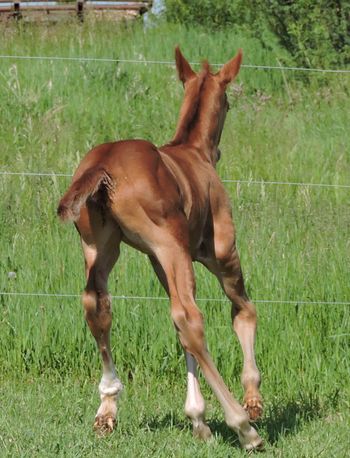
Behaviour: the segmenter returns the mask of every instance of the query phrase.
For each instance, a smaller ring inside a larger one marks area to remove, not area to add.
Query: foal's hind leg
[[[237,401],[233,398],[213,362],[208,352],[204,335],[203,317],[195,302],[194,297],[195,284],[191,258],[188,252],[185,229],[181,230],[182,222],[179,217],[177,224],[177,238],[166,237],[167,234],[159,234],[158,241],[162,240],[163,243],[158,245],[155,253],[165,272],[169,288],[171,303],[171,315],[179,336],[180,341],[185,350],[197,360],[206,379],[213,390],[223,408],[228,426],[237,432],[242,446],[248,450],[262,447],[262,441],[253,427],[249,425],[247,414]],[[179,243],[179,239],[185,240]]]
[[[208,440],[211,436],[211,432],[209,427],[205,421],[205,402],[201,392],[197,374],[197,362],[191,354],[185,351],[186,364],[187,370],[187,394],[184,408],[186,416],[191,419],[193,426],[193,435],[199,439]],[[162,267],[154,257],[149,257],[158,279],[169,296],[169,289],[165,273]]]
[[[94,337],[101,354],[103,365],[103,373],[99,388],[101,403],[96,415],[94,428],[102,433],[112,431],[115,425],[117,409],[117,398],[123,387],[117,376],[111,353],[109,336],[112,319],[111,302],[107,289],[108,276],[119,256],[120,230],[112,221],[102,221],[100,215],[91,211],[89,224],[84,223],[84,218],[77,224],[81,237],[85,260],[87,283],[82,299],[85,311],[85,318]]]
[[[253,303],[249,300],[245,291],[243,278],[241,270],[239,257],[236,249],[234,235],[234,227],[228,214],[227,219],[220,224],[217,224],[214,229],[214,253],[209,247],[204,257],[199,259],[210,271],[216,275],[225,293],[232,303],[232,309],[231,313],[233,326],[242,348],[244,361],[241,379],[245,391],[244,398],[244,407],[248,413],[251,420],[255,420],[262,415],[262,398],[259,391],[260,381],[260,374],[255,361],[254,347],[255,341],[257,318],[255,307]]]

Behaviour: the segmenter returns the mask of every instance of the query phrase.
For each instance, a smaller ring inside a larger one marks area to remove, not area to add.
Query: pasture
[[[350,221],[349,202],[350,183],[349,76],[340,74],[309,74],[309,81],[296,72],[242,68],[235,85],[229,89],[230,106],[221,143],[222,158],[217,168],[231,196],[239,248],[248,291],[257,306],[259,322],[256,350],[257,361],[261,370],[265,415],[256,425],[266,444],[265,456],[288,457],[343,457],[348,455],[350,299],[349,284]],[[145,256],[124,246],[119,261],[111,275],[109,285],[113,300],[112,347],[118,373],[126,387],[119,403],[119,426],[109,437],[98,438],[91,429],[98,402],[97,387],[101,372],[98,351],[83,318],[79,295],[85,284],[83,260],[77,233],[72,225],[61,225],[56,216],[56,204],[68,185],[70,176],[0,175],[0,377],[1,383],[0,456],[105,456],[131,457],[244,456],[235,437],[224,424],[220,408],[202,379],[202,389],[207,401],[207,418],[216,439],[203,444],[192,438],[190,423],[183,414],[186,383],[185,361],[170,320],[168,302]],[[115,139],[144,138],[160,145],[172,138],[182,97],[182,88],[171,65],[85,61],[0,59],[0,170],[12,172],[52,172],[65,175],[72,173],[86,151],[96,144]],[[0,54],[172,61],[176,43],[191,62],[207,57],[211,63],[225,62],[242,46],[245,64],[278,65],[279,49],[266,50],[240,32],[219,32],[209,35],[201,29],[165,25],[145,31],[140,24],[117,26],[99,23],[71,24],[49,26],[1,25]],[[241,399],[241,352],[230,325],[230,306],[213,277],[200,266],[196,266],[198,304],[204,313],[208,345],[221,373],[236,397]],[[277,184],[258,184],[253,181],[335,184],[331,187]]]

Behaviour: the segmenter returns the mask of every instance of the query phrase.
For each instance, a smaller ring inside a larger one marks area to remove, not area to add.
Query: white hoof
[[[250,426],[248,431],[246,431],[243,433],[238,433],[239,438],[241,446],[246,450],[248,451],[257,450],[262,450],[264,446],[263,441],[260,437],[257,432],[254,428]]]

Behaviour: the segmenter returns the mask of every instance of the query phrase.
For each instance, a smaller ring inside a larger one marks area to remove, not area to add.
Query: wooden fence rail
[[[51,12],[65,11],[69,12],[74,11],[79,19],[83,20],[85,12],[97,10],[102,11],[110,11],[131,12],[142,15],[149,10],[152,4],[152,1],[136,1],[132,2],[126,1],[102,0],[79,0],[68,2],[45,0],[32,0],[28,1],[14,0],[0,0],[0,19],[2,15],[11,18],[20,19],[28,13],[33,12],[40,12],[49,14]]]

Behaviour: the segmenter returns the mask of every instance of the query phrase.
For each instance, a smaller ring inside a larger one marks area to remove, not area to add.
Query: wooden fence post
[[[81,23],[82,22],[84,21],[84,0],[77,0],[77,16]]]
[[[13,15],[16,20],[17,20],[21,19],[22,15],[20,9],[20,2],[18,1],[14,1],[14,11]]]

